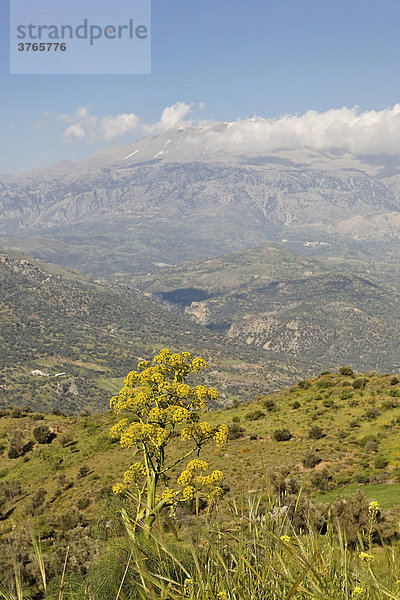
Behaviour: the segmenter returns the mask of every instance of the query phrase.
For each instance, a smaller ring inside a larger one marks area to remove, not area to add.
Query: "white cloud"
[[[325,112],[309,111],[302,115],[286,115],[277,119],[267,119],[259,117],[236,121],[222,132],[209,130],[209,144],[219,149],[228,149],[245,153],[267,153],[283,149],[292,150],[307,148],[319,151],[339,150],[356,154],[365,154],[374,155],[379,154],[400,155],[400,103],[380,111],[361,111],[359,107],[332,109]]]
[[[87,107],[83,107],[79,109],[72,115],[61,114],[57,116],[57,120],[72,124],[65,129],[64,134],[65,140],[71,142],[75,140],[85,138],[91,141],[97,139],[113,140],[128,132],[134,132],[140,135],[144,135],[153,134],[170,128],[175,127],[184,122],[187,126],[193,123],[184,119],[191,111],[195,105],[182,102],[178,102],[173,105],[166,107],[162,112],[159,121],[150,124],[144,122],[134,113],[126,113],[101,117],[95,115],[91,115]]]
[[[195,110],[203,110],[204,104],[188,104],[184,102],[177,102],[162,109],[159,120],[152,123],[144,122],[136,113],[125,113],[113,115],[99,116],[91,114],[87,107],[80,108],[73,114],[62,114],[56,115],[58,122],[65,123],[64,139],[70,142],[85,139],[89,141],[102,140],[112,141],[127,133],[140,137],[146,135],[154,134],[180,125],[204,127],[208,147],[218,150],[250,154],[265,154],[280,150],[293,150],[307,148],[317,151],[338,151],[369,155],[382,154],[400,156],[400,103],[386,109],[363,111],[357,106],[350,108],[345,107],[319,112],[311,110],[301,115],[286,115],[275,119],[256,116],[231,122],[228,127],[215,127],[211,124],[192,119],[190,114]],[[197,143],[197,135],[191,142],[190,136],[186,138],[186,143]]]

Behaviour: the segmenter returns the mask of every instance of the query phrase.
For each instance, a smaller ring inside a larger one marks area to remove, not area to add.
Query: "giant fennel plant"
[[[221,449],[227,441],[228,427],[224,423],[215,428],[201,419],[202,413],[206,412],[209,401],[219,399],[218,391],[205,385],[190,386],[187,382],[192,373],[197,374],[208,365],[202,357],[193,357],[189,352],[173,353],[164,348],[151,362],[143,361],[138,364],[137,370],[129,373],[118,396],[112,398],[110,404],[115,413],[124,416],[111,429],[111,436],[119,437],[122,448],[135,449],[134,455],[140,458],[124,474],[123,483],[117,483],[113,489],[114,493],[128,495],[136,504],[135,526],[139,525],[149,532],[158,513],[163,509],[169,507],[173,513],[179,503],[183,503],[204,495],[208,498],[209,506],[213,506],[223,495],[222,486],[223,474],[220,470],[209,471],[209,463],[198,458],[202,447],[208,443],[213,443]],[[189,445],[174,459],[168,459],[166,451],[168,445],[180,438]],[[174,483],[170,483],[172,469],[192,457]]]

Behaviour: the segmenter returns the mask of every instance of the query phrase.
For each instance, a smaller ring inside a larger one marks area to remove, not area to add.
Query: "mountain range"
[[[179,127],[106,151],[78,164],[62,161],[44,169],[13,177],[0,177],[0,246],[18,248],[31,252],[37,257],[77,268],[92,275],[112,277],[119,273],[141,273],[156,270],[159,263],[168,264],[255,247],[271,241],[279,241],[325,244],[356,242],[379,245],[390,240],[396,244],[400,226],[400,165],[381,157],[358,157],[345,153],[317,152],[305,149],[294,151],[282,150],[270,155],[262,154],[257,148],[242,154],[235,145],[229,150],[221,146],[221,139],[232,129],[230,122],[196,127]]]

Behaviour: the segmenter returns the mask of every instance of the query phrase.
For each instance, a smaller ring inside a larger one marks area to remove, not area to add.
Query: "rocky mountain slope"
[[[135,285],[158,301],[174,305],[179,310],[193,317],[195,321],[226,336],[228,343],[234,340],[253,348],[283,352],[288,356],[300,357],[319,367],[349,363],[362,370],[374,368],[389,371],[399,369],[398,346],[400,342],[398,323],[400,315],[400,294],[380,284],[349,272],[345,274],[326,263],[298,256],[277,245],[268,245],[261,248],[222,256],[204,261],[195,261],[173,268],[166,268],[155,274],[134,278]]]
[[[398,236],[400,225],[399,177],[396,164],[387,169],[379,156],[375,161],[344,154],[317,153],[305,150],[296,152],[282,151],[266,156],[255,152],[244,154],[223,149],[218,145],[216,136],[229,129],[229,122],[195,128],[178,128],[107,151],[79,164],[63,161],[47,168],[0,181],[0,242],[3,247],[18,247],[34,252],[37,256],[71,265],[92,273],[112,276],[119,272],[151,271],[157,261],[172,264],[200,256],[207,256],[257,246],[267,241],[280,239],[325,240],[350,239],[376,241]]]

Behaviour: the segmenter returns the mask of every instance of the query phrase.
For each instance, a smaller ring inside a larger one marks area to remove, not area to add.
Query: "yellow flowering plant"
[[[123,483],[117,483],[113,489],[116,494],[127,494],[137,502],[136,523],[140,523],[146,531],[150,530],[156,516],[163,508],[168,507],[173,511],[179,502],[185,502],[204,493],[212,506],[222,495],[222,472],[217,470],[206,475],[210,463],[197,459],[191,460],[177,479],[177,489],[169,486],[169,472],[176,466],[195,454],[199,455],[203,445],[213,443],[220,448],[227,442],[228,426],[223,424],[213,428],[209,423],[200,420],[201,414],[207,411],[208,402],[219,398],[217,390],[204,385],[190,386],[186,381],[192,373],[197,374],[208,365],[202,357],[193,357],[189,352],[173,353],[164,348],[152,361],[141,361],[136,370],[127,375],[119,395],[112,398],[110,402],[111,409],[122,418],[110,429],[111,436],[119,437],[122,448],[135,448],[134,456],[140,455],[141,460],[131,465],[124,475]],[[190,446],[178,459],[168,461],[166,451],[168,444],[178,436]]]

